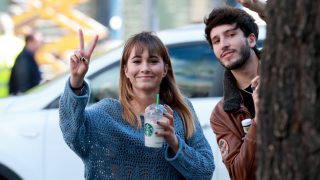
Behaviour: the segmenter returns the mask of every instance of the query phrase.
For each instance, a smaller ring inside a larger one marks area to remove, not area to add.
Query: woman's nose
[[[144,72],[149,72],[150,70],[149,64],[147,62],[143,62],[141,65],[141,71]]]

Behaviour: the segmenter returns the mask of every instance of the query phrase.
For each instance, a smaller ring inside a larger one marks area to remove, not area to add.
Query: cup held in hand
[[[246,134],[247,134],[251,125],[252,121],[252,119],[245,119],[241,121],[242,126],[245,133]]]
[[[163,121],[163,115],[165,112],[165,107],[164,109],[163,105],[157,104],[159,105],[153,104],[152,104],[146,108],[144,115],[144,132],[145,146],[150,147],[157,148],[161,148],[164,142],[164,138],[158,136],[154,133],[163,131],[163,129],[159,124],[158,126],[157,121]]]

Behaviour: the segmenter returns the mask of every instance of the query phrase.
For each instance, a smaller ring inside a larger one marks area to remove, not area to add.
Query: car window
[[[120,76],[119,71],[120,73],[120,59],[113,64],[103,69],[96,73],[92,76],[89,77],[90,81],[91,94],[90,99],[90,103],[93,103],[107,97],[109,98],[113,98],[118,99],[119,80]]]
[[[223,68],[216,59],[213,53],[207,43],[203,41],[204,42],[185,43],[167,46],[172,62],[173,68],[178,86],[186,97],[201,97],[222,96],[222,80]],[[90,103],[96,102],[107,97],[114,98],[118,98],[119,79],[120,63],[115,63],[90,77],[91,93]]]
[[[256,45],[258,49],[262,49],[263,47],[264,40],[258,40],[256,44]]]
[[[168,51],[169,51],[173,66],[173,69],[175,73],[175,77],[180,89],[186,97],[205,97],[222,96],[222,82],[223,68],[217,60],[214,54],[209,46],[206,42],[202,41],[203,42],[197,42],[180,44],[168,46]]]

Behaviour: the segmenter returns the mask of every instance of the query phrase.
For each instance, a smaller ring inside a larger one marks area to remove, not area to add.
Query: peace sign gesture
[[[89,66],[90,58],[98,40],[98,35],[96,35],[91,44],[86,50],[84,47],[84,40],[83,33],[81,29],[79,29],[79,33],[80,49],[75,51],[73,55],[70,58],[70,66],[71,76],[70,81],[71,87],[76,89],[83,86],[82,85],[84,80],[84,77],[88,70]]]

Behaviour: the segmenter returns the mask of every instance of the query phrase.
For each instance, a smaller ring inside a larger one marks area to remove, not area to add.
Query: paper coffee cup
[[[161,148],[164,142],[165,141],[163,137],[159,137],[154,133],[159,132],[163,131],[163,127],[157,124],[157,121],[161,121],[165,120],[163,118],[164,109],[162,105],[158,105],[152,104],[146,108],[146,110],[144,114],[144,132],[145,146],[150,147],[157,148]]]
[[[242,126],[245,133],[246,134],[247,134],[252,122],[252,119],[245,119],[241,121]]]

